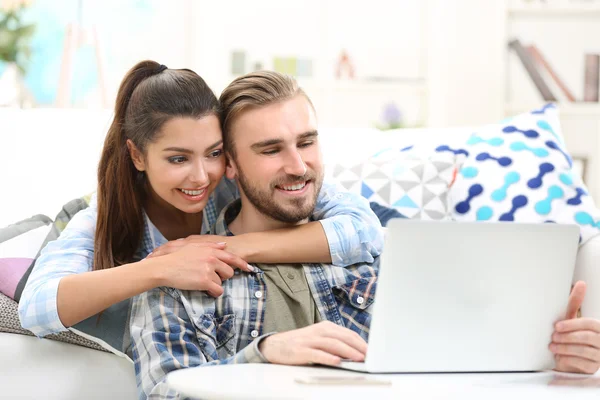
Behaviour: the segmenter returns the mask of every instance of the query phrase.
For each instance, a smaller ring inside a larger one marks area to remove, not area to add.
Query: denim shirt
[[[132,351],[140,399],[174,399],[179,398],[177,393],[169,389],[165,383],[166,374],[180,368],[238,363],[261,363],[267,361],[258,349],[258,342],[272,333],[263,331],[266,300],[269,295],[263,273],[259,266],[254,265],[255,271],[251,273],[239,271],[230,279],[223,282],[224,293],[216,299],[201,291],[182,291],[170,288],[158,288],[135,297],[132,304],[130,327]],[[322,320],[327,320],[353,330],[367,341],[370,327],[372,305],[376,289],[379,260],[378,256],[373,263],[358,263],[344,268],[323,264],[304,264],[303,269],[312,295]],[[226,221],[232,220],[230,211],[239,212],[239,199],[222,212],[215,225],[213,234],[230,235]]]

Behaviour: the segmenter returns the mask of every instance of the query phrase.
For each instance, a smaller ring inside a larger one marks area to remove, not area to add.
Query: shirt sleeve
[[[57,294],[60,281],[64,276],[86,272],[92,270],[94,250],[94,239],[96,224],[97,210],[95,206],[91,206],[76,213],[57,239],[48,243],[41,252],[23,290],[19,304],[19,314],[21,325],[39,337],[67,330],[59,318],[57,307]]]
[[[197,339],[195,329],[180,299],[176,298],[157,288],[135,297],[132,306],[130,324],[132,354],[135,367],[137,387],[140,400],[151,399],[180,399],[180,395],[168,387],[166,380],[166,376],[169,372],[183,368],[224,364],[255,363],[266,363],[267,361],[258,349],[258,342],[269,335],[264,335],[255,340],[249,345],[230,358],[208,362]]]
[[[322,225],[328,241],[333,265],[344,267],[363,262],[372,263],[375,257],[379,256],[382,250],[384,237],[381,223],[371,208],[367,200],[361,196],[347,191],[335,183],[325,181],[319,194],[313,215],[313,219],[319,221]]]

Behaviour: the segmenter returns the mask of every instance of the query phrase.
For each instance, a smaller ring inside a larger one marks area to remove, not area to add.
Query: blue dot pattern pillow
[[[504,120],[501,124],[486,126],[474,132],[461,149],[467,157],[450,192],[453,215],[457,221],[501,221],[578,224],[580,228],[580,244],[600,233],[600,214],[580,177],[573,173],[571,157],[565,148],[557,110],[555,104],[547,104],[542,108]]]

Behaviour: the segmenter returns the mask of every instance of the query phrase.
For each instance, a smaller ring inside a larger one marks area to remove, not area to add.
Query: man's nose
[[[286,174],[290,175],[299,176],[304,176],[307,170],[306,164],[304,162],[299,152],[297,151],[293,151],[286,157],[285,170]]]

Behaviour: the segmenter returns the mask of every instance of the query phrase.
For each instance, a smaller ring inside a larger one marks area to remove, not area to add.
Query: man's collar
[[[216,235],[227,236],[234,236],[229,229],[229,224],[237,217],[241,210],[241,199],[237,199],[227,205],[221,212],[213,226],[211,233]]]

